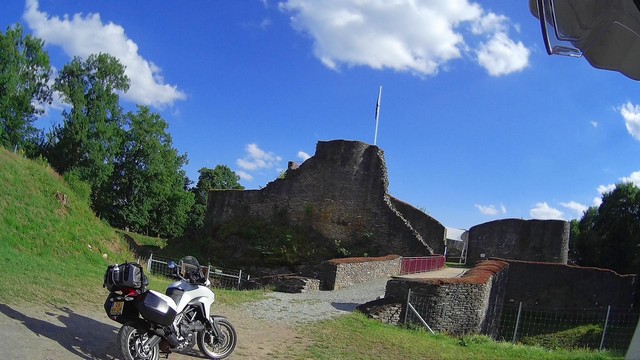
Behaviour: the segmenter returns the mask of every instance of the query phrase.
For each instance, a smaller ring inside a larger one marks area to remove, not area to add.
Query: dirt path
[[[20,306],[0,304],[0,359],[117,359],[117,351],[115,342],[119,324],[109,320],[103,312],[92,309],[78,309],[47,307],[36,305]],[[305,342],[296,329],[282,324],[270,323],[254,319],[237,309],[217,307],[216,312],[227,316],[238,332],[238,346],[230,359],[250,359],[273,358],[274,352],[283,346],[288,347],[302,346]],[[172,353],[168,359],[190,359],[203,358],[198,351],[185,354]]]

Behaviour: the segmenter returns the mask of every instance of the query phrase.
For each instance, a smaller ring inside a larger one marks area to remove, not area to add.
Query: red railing
[[[401,263],[401,275],[417,273],[433,271],[441,269],[445,266],[445,256],[441,255],[435,255],[437,256],[415,257],[403,257]]]

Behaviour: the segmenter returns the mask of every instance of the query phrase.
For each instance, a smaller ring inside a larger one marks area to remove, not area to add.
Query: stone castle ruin
[[[312,234],[313,241],[325,244],[324,249],[341,250],[345,256],[381,256],[392,254],[407,256],[420,256],[444,253],[445,241],[445,227],[435,219],[412,206],[389,195],[387,170],[382,150],[377,147],[360,142],[338,140],[318,143],[315,155],[298,166],[290,165],[283,178],[276,179],[261,190],[233,191],[214,191],[210,192],[206,220],[208,228],[214,233],[227,224],[248,219],[266,224],[281,224],[298,227],[303,226],[306,234]],[[308,258],[309,261],[318,263],[339,256],[339,252],[317,251],[318,255],[328,256],[323,258]],[[231,246],[250,241],[236,236],[225,239],[217,236],[216,241],[226,242]]]
[[[318,263],[335,257],[354,256],[381,256],[395,254],[407,257],[440,254],[445,254],[446,228],[437,220],[409,204],[393,197],[388,192],[388,177],[383,151],[375,146],[356,141],[336,140],[318,142],[315,154],[299,166],[291,163],[283,178],[275,180],[262,189],[241,191],[233,190],[210,192],[206,222],[206,234],[220,245],[216,251],[233,248],[235,252],[225,255],[240,259],[248,259],[252,262],[258,261],[260,257],[245,250],[253,246],[250,234],[228,230],[229,223],[243,223],[239,227],[248,228],[247,221],[267,225],[277,224],[299,228],[299,233],[306,233],[305,244],[298,244],[297,251],[310,242],[321,244],[320,248],[307,249],[306,261]],[[476,226],[469,230],[468,257],[470,263],[490,257],[496,257],[535,261],[567,263],[569,223],[562,221],[550,221],[509,219]],[[280,232],[276,236],[289,236]]]

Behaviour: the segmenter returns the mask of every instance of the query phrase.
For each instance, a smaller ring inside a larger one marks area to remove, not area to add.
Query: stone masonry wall
[[[576,309],[597,307],[610,305],[614,308],[631,308],[634,302],[637,279],[636,275],[621,275],[611,270],[587,267],[582,267],[560,264],[540,263],[510,260],[501,260],[509,263],[509,279],[504,300],[515,304],[522,302],[524,306],[530,306],[543,307],[548,309],[559,308],[571,308]]]
[[[467,262],[472,264],[477,261],[493,258],[499,258],[519,260],[558,263],[566,264],[568,259],[568,247],[570,226],[568,222],[559,220],[537,220],[505,219],[482,224],[472,227],[469,232],[467,255]]]
[[[394,255],[374,258],[349,258],[328,260],[322,263],[320,269],[321,286],[323,290],[334,290],[362,283],[376,279],[385,278],[391,276],[396,276],[400,274],[402,256]]]
[[[415,306],[429,326],[435,331],[455,334],[480,333],[495,334],[498,330],[499,309],[503,304],[506,285],[508,266],[507,262],[497,261],[483,261],[460,278],[440,279],[416,279],[398,278],[388,281],[385,298],[392,298],[399,303],[405,302],[410,288],[412,293],[411,301],[415,302]]]
[[[225,223],[238,219],[256,218],[271,222],[275,220],[297,225],[303,224],[319,235],[328,244],[334,244],[349,251],[352,256],[380,256],[391,253],[407,256],[421,256],[441,253],[444,248],[444,227],[432,218],[423,216],[428,222],[420,225],[420,232],[412,225],[394,205],[394,201],[387,192],[388,186],[387,171],[383,153],[378,147],[355,141],[336,140],[327,142],[318,142],[315,155],[308,159],[297,168],[291,166],[284,178],[273,181],[261,190],[243,191],[214,191],[210,193],[204,228],[213,230]],[[237,248],[239,244],[252,239],[233,239],[222,249]],[[233,253],[235,257],[242,258],[242,253]],[[420,234],[426,234],[428,238],[423,238]],[[204,233],[204,237],[214,235]]]

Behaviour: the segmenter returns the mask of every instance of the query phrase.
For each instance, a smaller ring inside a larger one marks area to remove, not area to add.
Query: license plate
[[[110,311],[110,315],[117,316],[122,315],[124,306],[124,302],[122,301],[114,301],[111,307]]]

